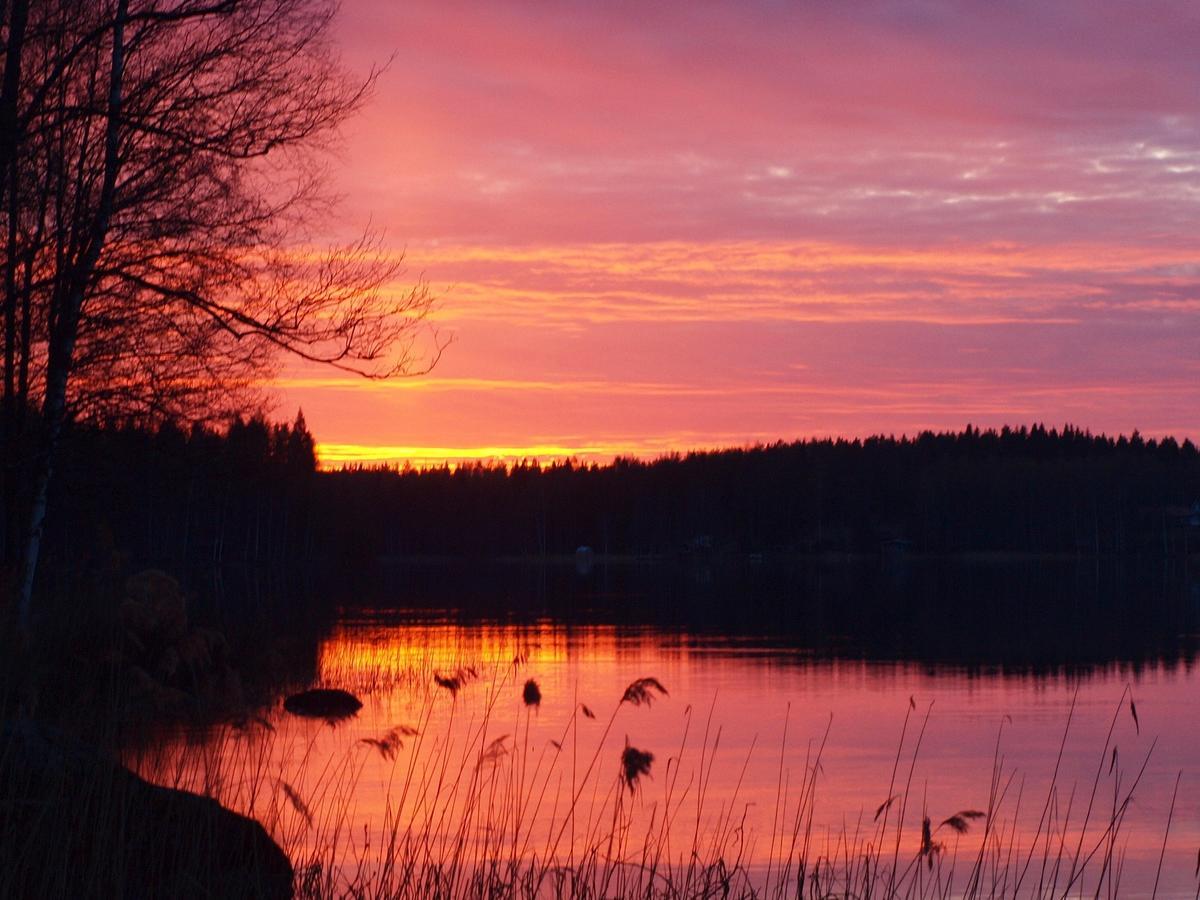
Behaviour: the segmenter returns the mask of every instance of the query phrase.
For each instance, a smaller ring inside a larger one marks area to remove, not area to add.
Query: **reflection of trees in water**
[[[500,640],[510,657],[531,646],[593,644],[702,648],[723,653],[749,653],[781,665],[808,665],[844,660],[910,663],[980,675],[1082,676],[1109,669],[1190,666],[1200,648],[1200,583],[1180,569],[1154,564],[1096,567],[1094,563],[981,563],[914,561],[901,568],[874,560],[869,563],[773,565],[599,564],[585,577],[569,562],[548,566],[523,564],[332,566],[316,572],[229,567],[217,578],[206,566],[179,573],[191,592],[195,622],[221,628],[231,644],[229,660],[244,687],[248,710],[328,677],[339,687],[347,673],[326,655],[329,646],[361,626],[451,624],[461,637],[490,646]],[[426,663],[452,671],[462,648],[444,648],[449,655],[426,659],[430,648],[419,641],[421,666],[410,673],[411,660],[389,659],[381,670],[374,659],[368,683],[353,682],[354,690],[430,676]]]
[[[451,615],[463,623],[494,620],[522,622],[548,618],[576,625],[597,623],[638,630],[649,627],[683,635],[682,640],[717,643],[725,636],[762,647],[803,650],[803,657],[911,661],[982,671],[1041,674],[1085,671],[1109,665],[1180,664],[1195,659],[1200,631],[1200,584],[1177,567],[1166,568],[1159,563],[1097,566],[1090,562],[984,563],[914,561],[900,568],[886,564],[702,566],[682,565],[600,565],[588,577],[579,577],[572,566],[482,565],[467,567],[407,565],[380,568],[371,586],[356,585],[356,596],[338,600],[352,607],[409,608]]]

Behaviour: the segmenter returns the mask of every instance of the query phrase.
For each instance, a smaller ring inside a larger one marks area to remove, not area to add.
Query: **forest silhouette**
[[[64,443],[47,551],[57,567],[76,568],[115,553],[131,565],[263,565],[415,558],[541,558],[570,556],[583,546],[600,556],[711,559],[792,555],[882,554],[888,557],[947,554],[1112,555],[1176,556],[1195,548],[1200,530],[1200,455],[1191,441],[1096,435],[1074,428],[1023,427],[850,440],[812,440],[672,455],[653,460],[618,459],[609,464],[475,463],[424,469],[365,466],[319,471],[315,443],[300,415],[293,424],[269,424],[264,418],[235,419],[227,429],[76,425]]]

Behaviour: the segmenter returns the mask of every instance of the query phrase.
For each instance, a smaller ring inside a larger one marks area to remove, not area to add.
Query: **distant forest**
[[[428,469],[359,468],[319,472],[312,438],[301,416],[291,426],[238,418],[227,430],[75,426],[65,440],[47,537],[48,571],[135,565],[292,565],[297,561],[361,562],[382,557],[534,557],[568,555],[585,545],[599,554],[715,558],[754,554],[1003,553],[1179,555],[1200,547],[1200,456],[1191,442],[1098,436],[1073,428],[1012,428],[852,440],[816,440],[676,455],[650,461],[620,459],[608,465],[469,465]]]

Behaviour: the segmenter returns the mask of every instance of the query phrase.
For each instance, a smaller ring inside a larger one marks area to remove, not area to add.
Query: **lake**
[[[356,717],[335,723],[290,716],[278,703],[244,722],[169,733],[127,754],[130,762],[153,779],[204,790],[264,822],[312,882],[327,890],[470,893],[484,883],[548,895],[586,884],[597,894],[618,896],[668,884],[699,894],[755,891],[793,896],[798,876],[812,893],[871,885],[918,897],[976,894],[1152,896],[1195,896],[1200,827],[1200,696],[1194,664],[1198,595],[1187,574],[1158,566],[1102,569],[1093,564],[927,563],[891,560],[824,565],[683,563],[602,567],[399,566],[364,586],[347,586],[311,647],[311,668],[295,682],[351,689],[365,704]]]

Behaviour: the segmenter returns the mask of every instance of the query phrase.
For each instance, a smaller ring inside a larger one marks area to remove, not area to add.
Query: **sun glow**
[[[549,445],[465,447],[434,447],[321,443],[316,446],[320,467],[327,470],[358,466],[409,466],[417,468],[457,467],[464,464],[481,463],[510,465],[524,463],[546,464],[571,460],[584,461],[605,460],[624,455],[637,455],[643,448],[636,445],[612,445],[592,444],[573,446]]]

